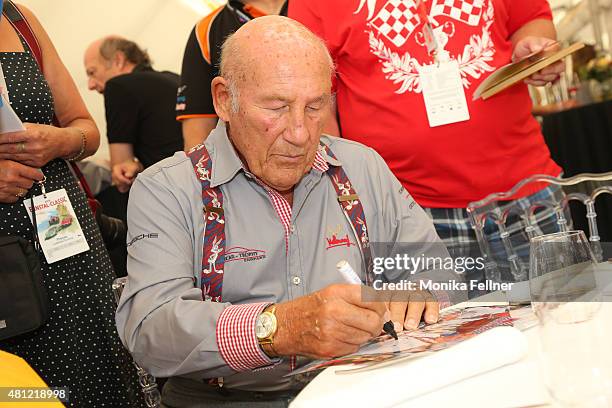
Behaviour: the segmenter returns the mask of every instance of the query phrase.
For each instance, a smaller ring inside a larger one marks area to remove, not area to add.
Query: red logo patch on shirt
[[[225,262],[237,261],[248,262],[264,259],[266,258],[266,251],[257,249],[251,249],[239,246],[235,246],[228,249],[225,254]]]
[[[348,234],[338,237],[341,235],[342,229],[340,225],[337,225],[335,229],[328,228],[326,239],[327,244],[326,246],[326,250],[336,247],[341,247],[343,246],[348,247],[356,245],[355,243],[351,241]]]

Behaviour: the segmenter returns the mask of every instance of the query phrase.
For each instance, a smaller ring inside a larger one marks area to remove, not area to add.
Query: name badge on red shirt
[[[468,107],[460,73],[458,62],[453,60],[420,66],[419,71],[421,81],[423,96],[430,127],[434,127],[454,123],[465,121],[470,119]]]

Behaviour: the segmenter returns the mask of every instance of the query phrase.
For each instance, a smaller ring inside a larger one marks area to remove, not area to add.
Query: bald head
[[[113,35],[109,35],[93,42],[88,48],[86,52],[86,56],[97,53],[99,57],[106,61],[111,61],[118,52],[123,54],[128,62],[137,65],[150,65],[151,63],[150,58],[147,52],[139,47],[136,43],[123,37]]]
[[[220,75],[229,81],[233,88],[241,88],[242,83],[251,79],[249,75],[262,69],[266,70],[275,69],[285,61],[297,61],[309,65],[317,65],[322,64],[329,72],[329,79],[334,75],[334,65],[331,57],[324,42],[304,26],[296,21],[282,16],[272,15],[253,19],[227,38],[222,47],[220,67]]]
[[[218,117],[226,124],[228,137],[248,170],[267,185],[279,192],[291,202],[294,187],[312,167],[323,127],[330,115],[332,103],[331,86],[333,67],[332,60],[323,42],[301,24],[287,18],[278,16],[268,16],[255,19],[244,25],[226,41],[222,49],[220,73],[211,83],[213,100]]]
[[[87,48],[84,54],[84,63],[86,67],[90,61],[98,61],[102,62],[100,54],[100,47],[103,42],[106,38],[102,38],[92,42]]]
[[[89,89],[103,93],[106,81],[107,81],[115,76],[132,72],[134,68],[139,65],[150,66],[151,62],[147,52],[143,50],[134,42],[118,36],[110,35],[99,39],[91,43],[87,49],[84,56],[84,63],[89,80]]]

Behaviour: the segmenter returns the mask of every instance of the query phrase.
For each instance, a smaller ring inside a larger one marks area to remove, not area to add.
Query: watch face
[[[271,335],[274,329],[274,323],[272,318],[269,313],[264,313],[257,317],[256,328],[256,335],[258,339],[263,339]]]

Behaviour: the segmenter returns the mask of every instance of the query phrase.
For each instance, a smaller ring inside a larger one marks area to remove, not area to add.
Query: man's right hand
[[[142,171],[143,167],[141,163],[137,161],[133,160],[129,160],[124,162],[117,164],[112,167],[112,183],[116,186],[118,191],[122,193],[128,192],[138,173]]]
[[[277,305],[276,313],[278,328],[274,340],[273,349],[276,354],[285,356],[292,355],[300,355],[316,358],[328,358],[355,353],[361,345],[380,334],[385,320],[387,310],[384,301],[368,302],[362,301],[362,290],[369,290],[358,285],[335,284],[303,297]]]

